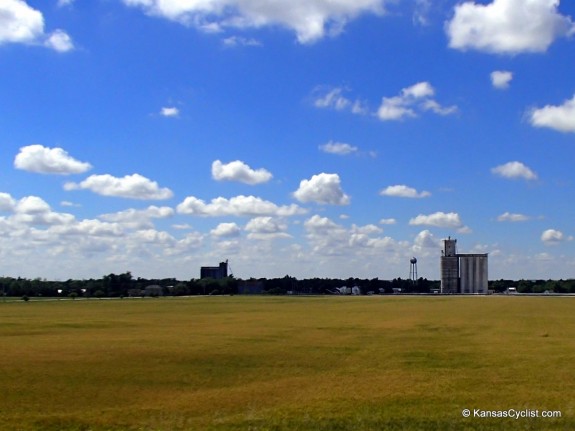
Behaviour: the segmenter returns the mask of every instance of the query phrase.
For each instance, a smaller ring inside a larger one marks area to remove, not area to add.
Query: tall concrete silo
[[[449,237],[447,240],[444,240],[444,248],[440,262],[441,270],[441,293],[447,294],[450,293],[459,293],[459,259],[456,252],[456,240]]]
[[[488,254],[465,254],[459,256],[460,285],[461,293],[466,294],[472,293],[483,294],[488,294]]]
[[[484,294],[488,294],[488,254],[463,254],[457,253],[456,246],[457,241],[449,237],[444,243],[444,250],[443,250],[440,263],[441,267],[441,293]]]

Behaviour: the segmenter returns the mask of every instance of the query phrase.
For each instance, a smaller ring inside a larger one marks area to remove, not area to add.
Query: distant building
[[[136,297],[140,296],[143,297],[147,296],[156,297],[164,295],[163,288],[159,285],[149,285],[142,289],[138,288],[128,289],[128,296],[132,297]]]
[[[143,292],[145,296],[163,296],[163,288],[159,285],[147,285],[143,291]]]
[[[441,293],[484,294],[488,294],[488,254],[459,254],[456,250],[456,240],[449,237],[444,243],[440,264],[441,270]]]
[[[240,281],[238,284],[238,294],[242,295],[257,294],[262,294],[264,290],[264,284],[262,281],[254,280],[247,280],[245,281]]]
[[[228,261],[222,262],[216,267],[201,267],[200,279],[208,278],[217,279],[222,279],[228,277]]]

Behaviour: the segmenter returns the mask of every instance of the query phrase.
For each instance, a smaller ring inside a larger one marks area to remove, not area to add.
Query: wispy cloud
[[[380,195],[385,196],[395,197],[410,198],[423,198],[431,196],[431,193],[427,191],[423,191],[419,192],[414,188],[404,185],[392,185],[394,186],[389,186],[384,189],[380,191]]]
[[[160,111],[160,115],[164,117],[178,117],[180,113],[179,109],[176,107],[162,107]]]
[[[522,214],[506,212],[497,217],[497,220],[501,222],[521,222],[530,220],[530,217]]]
[[[252,38],[247,38],[239,36],[234,35],[223,39],[222,40],[223,45],[230,48],[235,47],[239,47],[243,46],[250,47],[259,47],[264,46],[262,42],[256,39]]]
[[[319,146],[320,150],[326,153],[338,155],[348,155],[354,153],[358,151],[357,147],[349,144],[341,142],[330,141],[327,143]]]
[[[313,92],[313,103],[315,107],[323,109],[332,109],[338,111],[349,111],[358,114],[365,112],[361,109],[362,103],[358,100],[353,101],[345,96],[346,90],[340,87],[331,88],[317,87]]]
[[[458,112],[458,108],[454,105],[450,106],[443,106],[431,97],[435,95],[435,90],[429,82],[419,82],[409,87],[403,88],[398,96],[390,97],[384,97],[377,112],[377,117],[383,121],[395,121],[417,117],[420,112],[426,111],[430,111],[443,116],[450,115]]]
[[[423,81],[408,87],[403,88],[397,96],[389,97],[383,97],[378,109],[374,113],[370,109],[368,103],[358,98],[353,99],[347,96],[348,90],[341,87],[330,88],[318,87],[314,89],[312,97],[314,106],[321,109],[330,109],[343,112],[349,112],[358,115],[373,115],[383,121],[395,121],[418,117],[421,113],[430,112],[443,116],[451,115],[458,112],[458,107],[454,105],[444,106],[434,99],[435,90],[429,82]]]

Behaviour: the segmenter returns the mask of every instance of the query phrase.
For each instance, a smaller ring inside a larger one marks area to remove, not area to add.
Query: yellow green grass
[[[144,430],[148,431],[198,430],[536,430],[575,429],[575,298],[517,297],[243,297],[236,296],[171,299],[108,300],[0,303],[0,430]],[[562,418],[464,418],[461,413],[464,408],[488,410],[560,410]]]

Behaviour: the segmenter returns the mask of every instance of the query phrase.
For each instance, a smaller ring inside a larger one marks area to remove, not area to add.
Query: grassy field
[[[575,298],[517,297],[243,297],[215,297],[0,303],[0,430],[140,430],[144,431],[198,430],[542,430],[575,429]],[[473,418],[473,409],[524,412],[561,411],[561,418]],[[462,409],[471,409],[471,417],[463,418]]]

